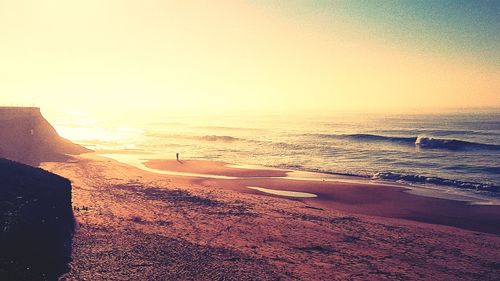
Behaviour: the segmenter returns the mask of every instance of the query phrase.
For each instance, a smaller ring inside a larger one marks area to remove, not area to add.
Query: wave
[[[229,136],[210,135],[204,135],[206,136],[196,137],[196,139],[197,139],[205,141],[214,141],[227,142],[231,142],[240,140],[240,139],[235,137]]]
[[[452,139],[437,138],[429,136],[404,137],[379,135],[373,134],[315,134],[317,136],[325,138],[348,139],[359,141],[372,142],[388,142],[411,145],[414,145],[420,148],[427,149],[464,150],[500,150],[500,145],[465,141],[464,140]]]
[[[299,165],[281,164],[271,166],[277,168],[320,173],[341,176],[346,176],[371,179],[376,180],[381,180],[397,182],[403,182],[413,184],[427,184],[472,190],[487,192],[491,192],[497,196],[499,195],[500,190],[500,186],[492,184],[455,180],[448,179],[444,178],[410,174],[402,174],[391,172],[379,172],[370,176],[365,174],[346,172],[337,172],[328,170],[309,168]]]
[[[359,141],[374,142],[383,142],[381,141],[390,142],[395,142],[411,144],[415,144],[416,137],[406,137],[392,136],[388,136],[373,134],[363,134],[309,134],[310,135],[322,138],[333,139],[346,139]]]
[[[415,143],[416,139],[416,137],[401,137],[389,136],[370,134],[345,134],[341,135],[337,135],[342,138],[346,138],[351,139],[366,141],[385,141],[402,143],[406,143],[410,144]]]
[[[191,128],[197,129],[223,131],[246,131],[253,132],[260,131],[264,131],[264,129],[253,128],[247,127],[238,127],[220,126],[194,126]]]
[[[403,174],[394,173],[390,172],[380,172],[373,175],[371,179],[377,179],[395,181],[402,181],[411,183],[424,184],[432,184],[442,186],[456,187],[461,188],[492,192],[496,192],[500,191],[500,186],[491,185],[491,184],[454,180],[437,177],[429,177],[421,175]]]
[[[460,130],[438,129],[391,129],[387,130],[377,130],[369,131],[369,134],[377,134],[400,135],[424,135],[431,136],[444,137],[452,135],[463,135],[486,136],[500,136],[500,133],[491,131],[471,130]]]
[[[236,137],[225,135],[207,135],[199,136],[187,135],[175,134],[157,133],[149,131],[145,133],[145,136],[158,138],[165,139],[177,139],[198,140],[212,142],[231,142],[245,140]]]
[[[421,148],[437,149],[460,150],[476,149],[493,150],[500,150],[500,145],[489,144],[479,143],[453,139],[445,139],[429,137],[422,136],[418,136],[415,141],[415,145]]]
[[[277,165],[269,165],[269,167],[288,170],[292,170],[308,172],[324,174],[340,176],[345,176],[361,178],[369,179],[371,177],[367,175],[363,175],[356,173],[344,172],[340,172],[322,169],[320,168],[311,168],[298,164],[279,164]]]

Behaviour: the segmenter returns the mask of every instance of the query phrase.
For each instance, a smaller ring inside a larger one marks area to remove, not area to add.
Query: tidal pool
[[[248,186],[248,188],[275,195],[291,197],[308,198],[313,198],[318,196],[315,194],[303,192],[289,191],[285,190],[281,190],[271,189],[260,187]]]

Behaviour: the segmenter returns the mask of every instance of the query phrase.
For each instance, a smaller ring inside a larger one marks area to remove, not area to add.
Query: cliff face
[[[59,161],[65,159],[67,154],[79,154],[91,151],[81,146],[73,143],[59,136],[55,130],[41,114],[39,108],[13,107],[0,107],[0,157],[9,159],[35,166],[44,161]]]
[[[71,240],[74,228],[74,221],[71,202],[71,185],[69,180],[43,170],[4,159],[0,159],[0,280],[56,280],[57,276],[66,270],[66,266],[71,254]]]

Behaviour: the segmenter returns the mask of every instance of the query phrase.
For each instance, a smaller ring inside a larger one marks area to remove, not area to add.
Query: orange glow
[[[498,70],[467,62],[456,62],[436,55],[416,53],[374,37],[362,36],[357,27],[339,22],[334,26],[326,28],[321,23],[288,16],[275,10],[241,1],[180,2],[160,1],[2,1],[0,12],[0,30],[4,36],[0,49],[0,102],[7,104],[37,104],[50,116],[67,109],[106,114],[106,116],[123,116],[131,111],[138,115],[169,112],[320,112],[327,113],[340,110],[381,111],[411,108],[447,108],[500,106],[500,74]]]

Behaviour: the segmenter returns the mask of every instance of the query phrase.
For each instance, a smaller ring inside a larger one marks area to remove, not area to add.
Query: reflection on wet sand
[[[252,189],[271,194],[275,195],[291,197],[308,198],[313,198],[318,196],[315,194],[303,192],[289,191],[285,190],[281,190],[271,189],[260,187],[248,186],[248,188]]]

